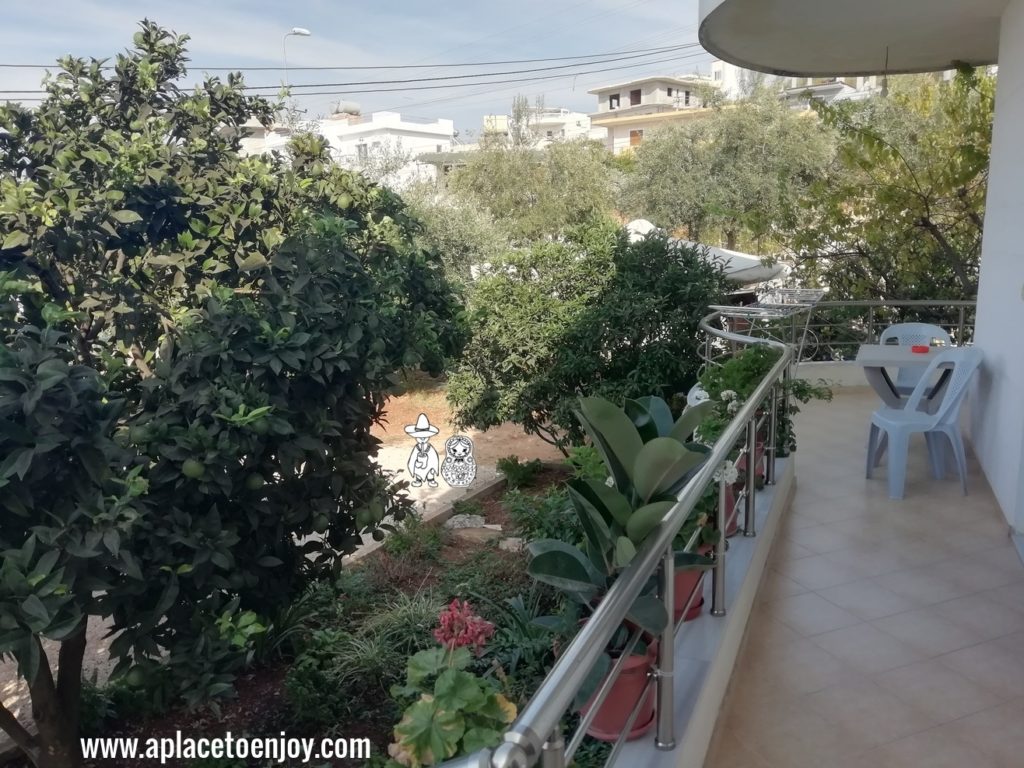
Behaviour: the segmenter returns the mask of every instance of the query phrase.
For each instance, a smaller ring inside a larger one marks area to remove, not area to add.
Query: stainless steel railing
[[[890,325],[903,322],[926,322],[944,328],[957,346],[973,342],[977,300],[946,299],[926,300],[875,300],[821,301],[809,308],[806,316],[776,321],[747,322],[728,318],[718,318],[720,329],[758,338],[782,341],[801,348],[799,362],[852,360],[861,344],[877,342],[880,332]],[[704,360],[713,360],[720,356],[731,354],[734,344],[709,334],[703,350]]]
[[[674,615],[674,540],[711,483],[718,482],[717,528],[720,533],[713,554],[711,615],[724,616],[727,609],[725,578],[727,559],[726,533],[732,521],[727,513],[730,485],[721,468],[730,461],[737,464],[736,445],[742,441],[740,456],[748,456],[745,488],[741,490],[744,536],[755,536],[755,462],[758,431],[767,427],[765,482],[771,484],[775,482],[776,398],[785,397],[785,385],[795,361],[792,346],[775,340],[754,338],[714,327],[719,313],[711,313],[699,325],[710,338],[735,345],[766,344],[780,348],[780,358],[742,406],[711,449],[708,460],[677,496],[677,501],[642,546],[558,660],[497,747],[443,763],[446,768],[562,768],[571,761],[589,725],[640,638],[640,629],[634,630],[625,650],[609,673],[572,736],[563,739],[562,725],[582,685],[632,606],[653,577],[658,576],[659,592],[669,616]],[[655,686],[656,715],[655,746],[666,751],[675,748],[674,675],[675,642],[686,612],[676,624],[670,621],[659,638],[657,661],[622,733],[627,734],[641,709],[650,685]],[[612,765],[626,739],[624,734],[614,746],[604,765]],[[699,595],[699,587],[688,598],[687,608]],[[696,545],[696,534],[687,545],[688,551]],[[739,499],[730,515],[739,515]]]

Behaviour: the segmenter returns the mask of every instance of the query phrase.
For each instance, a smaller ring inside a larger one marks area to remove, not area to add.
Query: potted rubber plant
[[[632,560],[641,544],[675,504],[675,495],[707,459],[707,449],[689,441],[706,408],[694,408],[674,420],[666,403],[658,397],[627,401],[623,409],[600,397],[581,398],[577,416],[602,456],[609,473],[609,480],[579,479],[568,482],[569,500],[582,525],[583,539],[580,545],[549,539],[532,542],[528,547],[530,558],[528,569],[533,578],[561,590],[572,602],[588,608],[597,604],[620,573]],[[656,581],[652,579],[635,603],[582,688],[577,703],[584,710],[633,630],[638,627],[644,633],[587,732],[598,739],[617,740],[642,691],[655,653],[655,638],[670,620],[662,602],[656,595]],[[649,690],[635,725],[626,738],[637,738],[653,725],[653,690]]]

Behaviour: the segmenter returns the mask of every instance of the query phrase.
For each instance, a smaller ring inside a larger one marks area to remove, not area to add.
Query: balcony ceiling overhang
[[[700,0],[700,42],[710,53],[739,66],[780,75],[814,76],[925,72],[951,69],[957,61],[979,66],[997,61],[1000,17],[1008,0]]]

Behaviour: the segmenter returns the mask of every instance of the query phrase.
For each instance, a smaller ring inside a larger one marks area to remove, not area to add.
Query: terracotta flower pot
[[[633,727],[626,737],[627,741],[639,738],[650,730],[655,721],[655,689],[652,684],[644,695],[649,672],[657,657],[657,641],[651,641],[646,655],[630,655],[621,673],[614,683],[611,690],[597,712],[586,733],[599,741],[614,742],[619,739],[634,707],[643,694],[644,698]],[[589,701],[581,710],[584,715],[591,709]]]
[[[764,450],[765,446],[764,442],[757,441],[755,449],[755,458],[754,462],[756,475],[763,479],[765,475],[765,471]],[[745,452],[739,459],[737,463],[737,469],[745,473],[747,465],[747,455]]]
[[[696,590],[697,594],[687,610],[685,610],[685,621],[691,621],[701,615],[704,603],[701,587],[703,582],[704,570],[692,568],[676,568],[674,574],[674,606],[673,619],[676,623],[681,618],[692,593]],[[698,550],[700,554],[707,556],[711,551],[711,546],[701,546]]]
[[[736,510],[736,492],[733,487],[729,487],[726,500],[726,514],[727,526],[725,534],[727,538],[731,537],[739,532],[739,518],[738,514],[733,514]]]

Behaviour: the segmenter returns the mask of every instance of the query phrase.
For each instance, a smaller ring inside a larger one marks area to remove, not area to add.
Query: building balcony
[[[797,322],[759,328],[752,319],[740,335],[736,322],[718,313],[705,321],[708,364],[737,353],[758,336],[779,346],[783,326],[791,335],[782,358],[743,405],[714,447],[708,463],[745,460],[763,434],[777,435],[770,405],[787,392],[787,378],[843,369],[832,400],[807,402],[793,421],[798,449],[783,459],[768,451],[763,489],[747,478],[733,511],[740,532],[716,548],[713,567],[687,605],[702,597],[710,611],[666,630],[646,685],[658,704],[650,731],[633,740],[620,739],[610,750],[603,765],[660,768],[937,768],[968,765],[990,768],[1017,768],[1024,753],[1024,656],[1024,569],[1006,520],[973,455],[968,457],[968,496],[954,479],[932,480],[923,437],[911,443],[904,500],[890,500],[885,465],[865,479],[866,442],[871,413],[881,402],[856,367],[832,347],[873,341],[884,321],[918,319],[922,313],[948,328],[958,343],[970,342],[973,331],[973,302],[834,303],[820,305]],[[727,531],[731,506],[724,503],[726,479],[702,471],[690,483],[553,668],[498,748],[451,762],[452,768],[570,765],[588,724],[586,713],[575,730],[562,734],[584,671],[641,592],[657,579],[667,606],[675,597],[663,574],[670,557],[672,536],[709,483],[721,484],[717,529]],[[623,729],[629,732],[644,704],[641,695]],[[794,364],[806,354],[826,356],[831,362]]]

